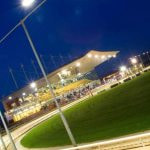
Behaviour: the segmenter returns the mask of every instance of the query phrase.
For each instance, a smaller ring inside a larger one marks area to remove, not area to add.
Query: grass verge
[[[150,129],[150,73],[144,73],[144,74],[132,80],[118,86],[108,91],[99,94],[85,101],[80,103],[65,111],[64,113],[77,142],[77,143],[92,142],[97,140],[108,139],[116,137],[134,133],[144,131]],[[58,114],[34,128],[21,140],[21,144],[26,147],[31,148],[53,147],[56,146],[70,145],[71,144],[60,118]]]

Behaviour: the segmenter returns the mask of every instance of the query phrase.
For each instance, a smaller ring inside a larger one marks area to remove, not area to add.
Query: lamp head
[[[126,66],[121,66],[120,69],[121,72],[125,72],[127,70]]]
[[[30,85],[31,88],[36,88],[36,83],[34,82],[33,81]]]
[[[35,1],[36,0],[34,0],[22,0],[22,6],[27,8],[31,6],[31,4],[32,6]]]

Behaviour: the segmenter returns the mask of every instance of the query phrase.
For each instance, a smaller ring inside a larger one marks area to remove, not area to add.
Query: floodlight
[[[137,59],[135,58],[131,58],[131,62],[132,64],[136,64],[137,63]]]
[[[31,88],[36,88],[36,83],[34,82],[33,81],[30,85]]]
[[[9,96],[8,99],[11,100],[12,98],[12,96]]]
[[[80,62],[77,62],[76,65],[76,67],[80,67],[81,63],[80,65]]]
[[[25,7],[29,7],[36,1],[34,0],[22,0],[22,6]]]
[[[93,56],[96,58],[98,58],[98,55]]]
[[[107,57],[104,55],[102,55],[101,58],[104,59]]]
[[[91,55],[90,53],[86,55],[90,58],[92,57],[92,54]]]
[[[24,92],[23,91],[22,96],[25,96],[27,94]]]
[[[120,69],[121,72],[125,72],[127,70],[126,66],[121,66]]]

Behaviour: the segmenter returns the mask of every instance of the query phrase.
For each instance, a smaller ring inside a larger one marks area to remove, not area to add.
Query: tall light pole
[[[31,64],[32,64],[34,70],[37,77],[38,79],[39,77],[39,75],[37,69],[33,60],[31,60]]]
[[[24,23],[26,19],[32,15],[32,13],[33,13],[44,4],[47,0],[44,0],[39,4],[29,13],[12,29],[0,40],[0,44],[1,43],[12,33],[21,25],[23,27],[25,34],[26,35],[32,49],[37,61],[39,65],[43,75],[49,88],[51,94],[54,99],[55,102],[61,118],[65,128],[71,141],[73,146],[77,146],[76,142],[72,133],[69,126],[63,113],[59,105],[59,103],[58,103],[52,88],[51,85],[51,84],[46,75],[46,73],[40,60],[39,55],[38,55],[33,43],[26,27]],[[33,0],[24,0],[24,1],[33,2],[29,4],[27,5],[29,6],[34,2],[31,1]],[[23,6],[25,6],[26,4],[26,8],[27,7],[26,2],[24,2]]]
[[[25,71],[24,66],[25,65],[21,64],[21,67],[24,75],[27,82],[29,81],[29,79]]]
[[[146,53],[143,53],[144,56],[146,54],[148,58],[149,63],[150,62],[150,58],[148,50]]]
[[[73,146],[77,146],[76,142],[72,133],[69,126],[67,121],[62,111],[56,98],[55,93],[54,93],[50,82],[47,77],[46,73],[40,59],[35,47],[33,43],[29,33],[23,20],[22,19],[21,24],[22,26],[26,36],[29,42],[31,47],[36,59],[41,70],[45,80],[49,88],[50,92],[50,93],[54,99],[54,101],[56,105],[58,110],[63,123],[66,130],[71,141],[73,145]]]
[[[55,67],[56,70],[57,66],[55,60],[54,61],[54,56],[50,55],[50,58],[52,62]]]
[[[11,68],[9,68],[9,73],[10,71],[11,76],[16,87],[18,90],[19,87],[15,78],[13,72]]]
[[[42,64],[45,71],[48,72],[46,65],[44,60],[43,55],[40,55],[40,59]]]
[[[142,67],[143,69],[144,67],[144,65],[141,55],[136,56],[139,57]]]
[[[3,116],[0,110],[0,117],[1,119],[7,134],[9,138],[13,148],[13,150],[17,150],[17,149],[14,142],[9,130],[7,126]]]
[[[63,57],[60,53],[59,56],[61,60],[63,65],[65,64]]]

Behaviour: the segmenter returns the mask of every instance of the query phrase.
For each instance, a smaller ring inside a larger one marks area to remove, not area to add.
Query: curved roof
[[[100,51],[92,50],[90,51],[83,56],[62,67],[53,72],[48,75],[48,77],[51,77],[60,72],[64,70],[71,69],[73,69],[78,68],[80,72],[80,73],[84,73],[88,72],[92,70],[97,66],[108,60],[112,58],[115,58],[116,56],[119,52],[120,51]]]

